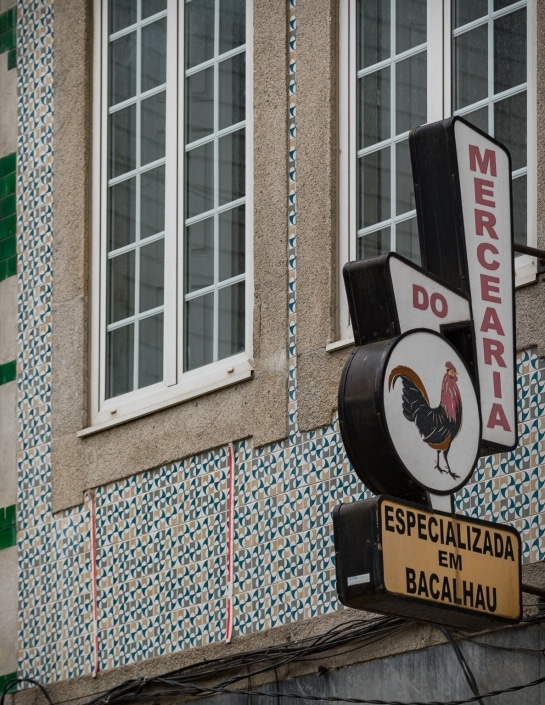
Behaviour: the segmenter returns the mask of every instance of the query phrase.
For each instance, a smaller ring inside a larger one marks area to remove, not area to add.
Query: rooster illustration
[[[457,370],[451,362],[445,362],[446,371],[442,381],[440,404],[433,409],[430,405],[428,395],[422,381],[416,372],[407,366],[400,365],[395,367],[389,375],[388,386],[389,391],[400,377],[403,385],[402,398],[403,414],[407,420],[414,422],[420,433],[424,442],[437,451],[437,460],[435,468],[444,474],[448,474],[454,479],[459,479],[459,475],[455,474],[451,469],[448,462],[448,454],[453,441],[459,433],[462,423],[462,399],[457,383]],[[442,451],[445,467],[441,467],[439,460]]]

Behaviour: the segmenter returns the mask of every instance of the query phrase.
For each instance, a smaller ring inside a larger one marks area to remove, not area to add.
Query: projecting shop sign
[[[344,604],[471,628],[482,628],[485,621],[517,621],[520,617],[520,541],[515,530],[453,515],[452,494],[468,482],[479,456],[516,447],[514,308],[510,158],[507,149],[458,117],[412,130],[410,140],[421,251],[422,268],[393,253],[369,260],[347,263],[344,274],[356,348],[344,367],[339,389],[339,421],[345,449],[359,478],[375,493],[396,496],[340,506],[334,513],[338,593]],[[355,558],[355,546],[366,545]]]
[[[372,500],[340,505],[335,509],[336,545],[350,542],[362,550],[346,552],[337,566],[337,579],[341,600],[353,607],[471,629],[487,628],[492,621],[510,623],[520,620],[520,537],[514,528],[437,512],[432,512],[421,506],[382,495]]]

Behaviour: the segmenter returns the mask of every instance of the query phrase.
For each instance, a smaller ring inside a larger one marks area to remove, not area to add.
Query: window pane
[[[390,227],[377,231],[358,238],[358,247],[357,258],[362,259],[374,257],[384,254],[390,251],[391,247],[391,238]]]
[[[526,82],[526,10],[522,9],[499,18],[494,23],[494,92],[498,93]]]
[[[142,92],[152,89],[165,83],[166,79],[166,56],[167,46],[166,27],[166,18],[157,21],[143,27],[141,31],[142,53],[142,57],[141,64],[142,68],[141,87]]]
[[[482,17],[488,13],[488,0],[455,0],[453,4],[453,26],[456,28]]]
[[[240,282],[232,286],[220,289],[218,293],[219,305],[219,325],[218,358],[221,359],[228,357],[244,350],[245,335],[244,314],[244,303],[245,289],[244,282]]]
[[[245,54],[239,54],[231,59],[224,61],[219,64],[219,130],[239,122],[245,120]]]
[[[245,270],[245,207],[241,206],[219,214],[219,281],[223,281],[229,278],[242,274]]]
[[[358,80],[358,149],[372,145],[391,136],[390,117],[390,78],[391,68],[387,68],[377,71]]]
[[[186,228],[186,250],[185,263],[186,291],[191,292],[212,285],[214,281],[214,218],[209,218],[194,224]]]
[[[495,11],[500,10],[516,2],[516,0],[494,0],[494,9]]]
[[[390,205],[390,179],[391,175],[390,160],[390,147],[362,157],[359,161],[359,186],[358,190],[359,196],[358,202],[363,205],[358,218],[358,229],[369,226],[389,218],[391,214]]]
[[[222,138],[218,141],[219,157],[219,204],[222,205],[245,195],[245,130],[239,130]]]
[[[208,69],[200,71],[186,78],[186,142],[189,143],[200,138],[205,137],[213,132],[214,109],[214,68],[208,68]]]
[[[488,122],[488,118],[489,108],[485,107],[472,112],[463,114],[464,119],[465,119],[476,127],[482,130],[487,133],[489,132]]]
[[[357,7],[358,56],[357,65],[358,70],[372,65],[389,57],[390,53],[390,0],[376,0],[376,2],[359,1]]]
[[[214,57],[214,27],[215,13],[214,0],[190,0],[186,5],[185,32],[186,68],[190,68]]]
[[[401,62],[396,65],[396,134],[400,134],[426,122],[427,106],[427,97],[426,92],[427,78],[426,74],[427,70],[426,52],[422,52]]]
[[[165,114],[166,92],[164,91],[142,101],[141,106],[141,166],[166,156],[165,155]]]
[[[164,301],[164,241],[163,238],[140,248],[140,290],[139,311],[143,312],[163,305]]]
[[[136,43],[137,35],[135,31],[110,43],[109,68],[109,105],[112,106],[118,103],[133,97],[136,93]]]
[[[135,309],[134,305],[135,285],[135,253],[132,251],[112,258],[108,261],[109,277],[108,275],[109,297],[109,308],[108,323],[113,323],[134,315]]]
[[[188,151],[186,155],[186,213],[187,217],[191,217],[211,209],[214,205],[213,192],[213,185],[214,165],[213,156],[214,152],[212,142]]]
[[[396,144],[395,148],[396,152],[396,214],[400,215],[415,208],[414,191],[409,145],[408,140],[404,140],[403,142]]]
[[[415,217],[397,224],[396,227],[396,252],[405,257],[416,264],[420,264],[420,252],[419,245],[417,221]]]
[[[165,166],[160,167],[142,173],[140,179],[141,196],[140,205],[140,240],[145,238],[163,231],[165,227]]]
[[[426,41],[427,7],[427,0],[398,0],[396,11],[396,52],[400,53],[416,46]]]
[[[494,104],[494,136],[508,148],[511,154],[513,170],[526,166],[527,160],[526,127],[526,116],[527,98],[526,91],[523,92]]]
[[[145,19],[153,15],[166,9],[166,0],[142,0],[142,19]]]
[[[220,53],[226,52],[245,43],[246,21],[246,6],[245,0],[220,0]]]
[[[453,97],[454,109],[457,110],[488,97],[488,26],[484,25],[454,38],[454,55],[453,60],[454,74],[453,89],[454,93]]]
[[[163,377],[163,313],[158,315],[142,319],[139,323],[139,354],[138,377],[138,387],[141,388],[162,381]]]
[[[110,33],[114,33],[136,22],[136,16],[137,4],[132,0],[110,0],[110,10],[109,19]]]
[[[107,362],[106,397],[111,398],[132,391],[133,387],[134,353],[134,325],[130,324],[109,332],[107,338]]]
[[[213,362],[213,293],[186,302],[186,354],[184,367],[187,371]]]
[[[517,243],[527,244],[527,177],[524,175],[513,179],[512,185],[513,207],[513,217],[514,239]]]
[[[109,192],[108,237],[108,249],[110,251],[134,242],[135,238],[136,194],[136,179],[132,178],[110,187]]]
[[[132,105],[114,113],[110,116],[109,145],[109,177],[113,178],[133,169],[136,167],[136,106]]]

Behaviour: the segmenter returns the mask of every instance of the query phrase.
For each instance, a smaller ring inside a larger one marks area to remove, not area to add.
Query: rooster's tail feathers
[[[429,399],[426,390],[422,381],[418,374],[415,371],[408,367],[403,365],[397,365],[391,372],[388,379],[388,390],[390,390],[394,385],[398,377],[405,377],[412,381],[413,383],[419,390],[423,396],[427,404],[429,405]]]

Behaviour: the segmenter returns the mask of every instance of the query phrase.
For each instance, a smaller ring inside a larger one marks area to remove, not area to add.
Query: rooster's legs
[[[443,451],[443,455],[446,466],[446,468],[442,468],[439,463],[440,450],[437,450],[437,459],[435,467],[437,469],[443,474],[447,474],[451,476],[454,480],[460,479],[460,476],[453,472],[450,468],[447,457],[449,449],[448,447],[447,449]]]

